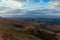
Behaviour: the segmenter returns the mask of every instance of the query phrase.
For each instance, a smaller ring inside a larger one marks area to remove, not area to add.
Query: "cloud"
[[[24,15],[24,13],[23,9],[16,9],[12,10],[6,10],[8,11],[4,10],[6,11],[1,11],[0,13],[0,17],[1,15],[3,18],[3,14],[5,16],[12,15],[10,16],[15,15]]]
[[[26,2],[30,0],[28,0],[14,0],[20,2]]]
[[[10,8],[1,6],[0,9],[0,11],[8,10]]]
[[[0,6],[0,16],[1,14],[5,14],[5,12],[7,12],[11,10],[12,10],[12,9],[8,7]]]
[[[31,10],[19,9],[16,9],[6,12],[0,14],[0,16],[4,17],[8,16],[9,17],[26,17],[24,16],[29,17],[43,17],[44,16],[48,17],[51,16],[49,17],[54,16],[58,16],[56,17],[60,16],[60,11],[58,10],[49,9],[45,9],[39,10],[40,9]]]
[[[52,0],[52,2],[48,3],[48,6],[54,9],[60,10],[60,0]]]
[[[6,5],[7,5],[11,8],[13,9],[18,8],[19,8],[23,7],[23,3],[12,0],[5,0]]]
[[[9,15],[9,14],[12,14],[13,15],[11,12],[9,13],[9,11],[15,10],[15,9],[21,9],[24,6],[22,2],[18,2],[14,0],[2,0],[0,1],[0,16],[2,16],[2,15]],[[16,14],[17,14],[17,11]],[[7,13],[8,12],[8,13]],[[15,12],[14,12],[15,13]]]
[[[41,16],[42,17],[42,16],[49,16],[49,15],[52,15],[52,16],[59,16],[60,15],[60,11],[59,10],[60,10],[60,3],[59,3],[60,1],[53,0],[52,2],[51,1],[46,4],[45,3],[43,0],[41,5],[40,5],[40,0],[37,1],[37,0],[5,0],[0,3],[0,16],[5,17],[7,16],[8,17],[10,15],[11,18],[13,16],[13,17],[16,17],[18,16],[21,17],[21,16],[26,16],[27,18],[29,15],[31,17],[39,16],[40,17]],[[46,5],[48,4],[49,7],[48,9],[43,9],[47,7]],[[26,8],[24,8],[24,5],[27,5]],[[23,3],[27,2],[26,4]],[[52,8],[52,9],[49,9],[49,8]],[[32,4],[31,6],[30,4]],[[57,8],[58,10],[56,10]],[[33,2],[33,3],[30,3]],[[34,4],[37,3],[37,4]],[[34,3],[34,2],[36,2]],[[29,8],[28,8],[29,7]],[[33,7],[33,8],[32,7]],[[54,10],[53,9],[54,9]]]
[[[0,3],[0,11],[2,11],[7,9],[11,10],[9,9],[15,9],[22,8],[24,6],[22,2],[18,2],[13,0],[1,0]]]

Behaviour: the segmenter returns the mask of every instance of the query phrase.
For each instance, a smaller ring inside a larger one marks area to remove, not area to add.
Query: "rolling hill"
[[[58,40],[57,35],[55,32],[50,31],[52,29],[48,27],[47,28],[41,28],[44,26],[45,27],[44,22],[43,24],[41,23],[35,22],[37,21],[33,22],[27,22],[20,20],[16,20],[4,18],[0,18],[0,40]],[[47,24],[46,26],[48,26]],[[48,30],[49,28],[50,30]]]

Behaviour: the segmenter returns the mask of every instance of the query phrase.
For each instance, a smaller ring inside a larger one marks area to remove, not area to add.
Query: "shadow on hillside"
[[[12,24],[13,26],[19,28],[23,28],[23,25],[17,24]]]
[[[30,30],[31,34],[35,36],[44,40],[59,40],[55,37],[58,35],[54,34],[50,34],[44,31],[34,30]]]

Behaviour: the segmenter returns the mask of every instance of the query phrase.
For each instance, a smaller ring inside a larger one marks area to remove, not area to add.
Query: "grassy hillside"
[[[0,23],[1,24],[0,27],[0,40],[42,40],[40,38],[36,37],[35,36],[28,33],[22,30],[18,30],[20,31],[13,29],[15,28],[10,27],[10,25],[8,26]]]
[[[46,27],[45,26],[40,24],[40,23],[35,22],[31,23],[33,22],[27,22],[23,21],[19,20],[21,21],[8,19],[2,18],[0,18],[0,40],[59,40],[55,37],[57,37],[56,33],[49,31],[47,31],[48,29],[47,28],[44,29],[41,28],[42,26]],[[51,29],[49,28],[50,31]],[[45,29],[46,29],[47,29],[46,31]]]

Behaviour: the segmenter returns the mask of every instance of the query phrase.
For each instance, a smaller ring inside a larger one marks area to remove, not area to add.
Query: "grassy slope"
[[[1,18],[0,19],[0,40],[43,40],[29,33],[29,31],[28,29],[28,32],[26,32],[28,28],[29,29],[31,30],[32,30],[32,29],[36,31],[35,28],[36,24],[35,26],[36,23],[34,24],[26,22],[22,22],[14,20],[7,19]],[[24,28],[19,28],[20,26],[21,24],[23,27]],[[19,25],[19,27],[16,26]],[[38,36],[40,36],[39,34]],[[18,30],[17,31],[17,29],[18,29]],[[21,31],[21,29],[22,29],[22,30]],[[40,28],[40,30],[41,30],[41,29]],[[36,34],[37,34],[37,33],[36,32]],[[43,36],[42,35],[42,37],[43,37]],[[48,37],[48,39],[49,39],[49,38]],[[26,31],[25,31],[25,30],[26,30]]]
[[[32,35],[25,32],[21,30],[19,30],[19,31],[14,29],[14,28],[11,27],[11,25],[8,25],[0,23],[0,40],[42,40]]]

